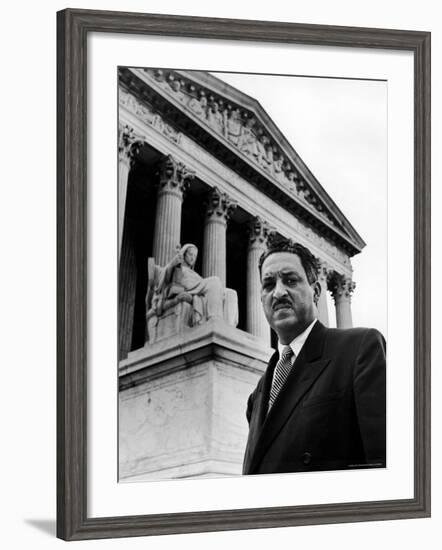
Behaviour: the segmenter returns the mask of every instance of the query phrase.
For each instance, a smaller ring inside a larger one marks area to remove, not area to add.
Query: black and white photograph
[[[168,68],[119,66],[118,71],[118,475],[119,483],[380,468],[388,467],[386,434],[387,246],[387,81],[381,80],[202,71]]]
[[[2,198],[2,355],[5,378],[2,396],[2,545],[5,549],[59,550],[65,542],[109,550],[265,550],[337,548],[341,550],[439,550],[442,537],[442,368],[441,318],[442,218],[437,211],[442,202],[442,20],[438,2],[330,1],[300,2],[110,0],[33,3],[27,0],[3,5]]]

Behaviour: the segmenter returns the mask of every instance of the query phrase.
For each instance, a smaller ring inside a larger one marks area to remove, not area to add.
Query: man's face
[[[192,247],[189,247],[186,251],[184,255],[184,259],[187,264],[191,267],[193,267],[196,261],[197,256],[197,252],[196,248]]]
[[[278,252],[271,255],[263,262],[261,276],[261,298],[265,315],[270,325],[278,335],[281,344],[288,344],[298,335],[303,332],[316,316],[316,308],[315,304],[320,294],[320,286],[318,281],[310,285],[300,259],[296,254],[285,252]]]

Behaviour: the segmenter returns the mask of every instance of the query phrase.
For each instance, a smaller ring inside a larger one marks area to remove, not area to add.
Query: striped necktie
[[[275,368],[271,389],[270,391],[269,406],[268,410],[270,410],[275,400],[286,380],[291,370],[292,366],[292,357],[295,355],[291,347],[287,345],[283,348],[281,356]]]

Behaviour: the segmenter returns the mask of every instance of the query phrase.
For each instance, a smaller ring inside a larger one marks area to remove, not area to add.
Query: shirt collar
[[[289,344],[294,354],[295,359],[298,356],[301,350],[311,331],[317,320],[318,319],[314,319],[312,323],[300,334],[293,339]],[[280,357],[282,356],[282,351],[285,346],[278,341],[278,349]]]

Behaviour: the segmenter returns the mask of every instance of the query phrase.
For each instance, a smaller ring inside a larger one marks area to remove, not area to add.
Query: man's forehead
[[[275,252],[266,258],[262,266],[262,276],[273,273],[282,271],[283,272],[298,271],[305,272],[300,259],[298,255],[293,253],[287,252]]]

